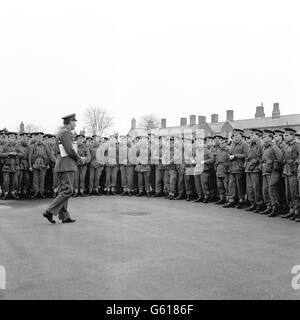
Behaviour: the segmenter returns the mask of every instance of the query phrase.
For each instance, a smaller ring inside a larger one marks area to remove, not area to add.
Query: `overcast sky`
[[[78,116],[78,128],[84,127],[83,114],[85,108],[94,105],[106,108],[115,119],[115,129],[124,134],[129,130],[131,118],[153,113],[166,118],[168,125],[178,125],[180,118],[191,114],[206,115],[209,119],[211,113],[220,113],[220,120],[224,120],[227,109],[234,109],[236,118],[253,118],[257,104],[264,103],[266,116],[271,114],[273,102],[279,102],[282,114],[299,113],[300,97],[300,25],[298,1],[265,1],[261,0],[241,1],[223,0],[195,1],[137,0],[75,1],[59,0],[55,1],[9,0],[0,3],[0,126],[14,131],[20,122],[35,123],[51,133],[61,122],[60,118],[66,114],[76,112]]]

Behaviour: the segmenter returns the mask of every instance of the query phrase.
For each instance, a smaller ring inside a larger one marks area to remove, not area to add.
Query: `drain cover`
[[[150,212],[149,212],[137,210],[127,210],[129,211],[125,211],[119,212],[123,215],[138,216],[152,215],[151,214]]]

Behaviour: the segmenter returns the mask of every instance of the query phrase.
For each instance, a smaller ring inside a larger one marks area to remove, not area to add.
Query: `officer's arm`
[[[73,147],[73,143],[71,135],[66,132],[62,134],[61,138],[61,142],[65,150],[69,157],[70,157],[74,160],[77,161],[81,159],[74,149]]]

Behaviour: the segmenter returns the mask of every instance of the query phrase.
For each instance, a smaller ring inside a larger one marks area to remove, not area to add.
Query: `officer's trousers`
[[[85,182],[87,170],[87,165],[83,165],[85,166],[78,166],[78,172],[75,173],[75,179],[74,186],[76,190],[85,190]]]
[[[63,220],[64,219],[69,218],[68,206],[68,202],[73,193],[73,189],[75,177],[75,172],[63,172],[57,174],[58,180],[58,195],[51,203],[46,212],[50,213],[54,215],[59,215],[59,219]]]
[[[100,167],[96,167],[98,168],[93,167],[89,167],[89,190],[98,190],[100,186],[100,178],[104,167],[102,166]]]
[[[243,173],[230,173],[229,178],[229,183],[228,187],[229,195],[228,197],[231,202],[236,200],[237,199],[241,200],[242,202],[245,198],[245,174]]]
[[[35,193],[44,193],[45,183],[46,169],[33,169],[33,188]]]
[[[263,195],[264,203],[268,206],[278,206],[280,205],[279,186],[280,177],[280,173],[272,173],[269,175],[263,175],[263,182],[262,186],[263,190]]]
[[[286,195],[288,198],[288,193],[289,193],[291,198],[291,202],[289,204],[292,208],[297,209],[299,209],[300,207],[299,188],[299,181],[297,176],[296,175],[292,175],[290,176],[285,176]]]
[[[113,165],[115,166],[106,166],[105,169],[105,175],[106,179],[105,182],[105,186],[108,190],[109,189],[115,190],[117,186],[117,176],[119,168],[118,165]]]
[[[121,185],[123,189],[123,191],[128,191],[132,192],[133,190],[133,184],[134,170],[134,166],[128,165],[130,166],[124,165],[120,165],[121,179]]]
[[[6,192],[12,191],[13,192],[17,191],[18,185],[18,180],[19,172],[3,172],[3,191]]]
[[[254,172],[252,173],[246,173],[246,174],[247,196],[250,203],[258,205],[262,205],[263,204],[262,185],[262,177],[261,172]]]
[[[138,171],[138,184],[139,192],[143,192],[144,188],[146,192],[150,192],[150,179],[151,171],[146,171],[142,172]]]

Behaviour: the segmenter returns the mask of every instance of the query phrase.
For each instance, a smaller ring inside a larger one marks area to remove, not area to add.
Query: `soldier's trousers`
[[[169,169],[165,169],[163,181],[164,187],[164,193],[169,193],[170,191],[170,171]]]
[[[221,199],[224,199],[228,197],[228,190],[229,178],[229,174],[225,174],[225,175],[221,177],[222,176],[217,176],[217,185],[218,193]]]
[[[85,190],[85,182],[87,171],[87,165],[83,165],[85,166],[78,166],[78,172],[75,173],[75,177],[74,186],[76,190]]]
[[[57,174],[58,178],[58,195],[51,203],[46,212],[50,213],[54,215],[59,215],[59,219],[63,220],[64,219],[69,218],[68,206],[68,202],[69,200],[72,196],[75,177],[75,172],[62,172],[64,173],[59,173]]]
[[[161,193],[163,190],[163,185],[165,173],[165,169],[161,169],[156,167],[155,174],[155,192],[157,193]]]
[[[245,174],[243,173],[230,173],[229,177],[228,192],[228,197],[231,202],[236,200],[237,199],[242,200],[242,202],[245,198]]]
[[[12,191],[13,192],[17,191],[18,185],[18,180],[19,172],[3,172],[3,191],[6,192]]]
[[[185,175],[182,171],[181,169],[177,170],[178,174],[178,178],[177,189],[179,195],[183,195],[185,192]]]
[[[299,181],[297,176],[295,175],[293,175],[289,176],[285,176],[285,182],[287,197],[289,192],[291,198],[291,202],[289,204],[292,208],[297,209],[299,209],[300,207],[299,187]]]
[[[214,171],[210,172],[209,179],[209,183],[208,181],[209,185],[210,195],[214,197],[217,196],[218,191],[217,186],[217,180],[216,173],[217,172]]]
[[[285,176],[281,176],[280,179],[279,184],[279,188],[280,202],[282,206],[282,207],[287,208],[291,202],[291,196],[289,188],[286,188]]]
[[[44,193],[45,183],[46,169],[33,169],[33,188],[35,193],[40,192],[40,193]]]
[[[262,177],[261,172],[255,172],[253,173],[246,173],[246,183],[248,202],[249,200],[252,204],[261,205],[263,204],[262,185]]]
[[[116,164],[115,166],[106,166],[105,169],[105,176],[106,178],[105,183],[105,187],[108,189],[113,188],[111,189],[115,190],[117,186],[117,176],[119,168]]]
[[[264,203],[268,206],[278,206],[280,205],[279,186],[280,177],[280,173],[273,173],[269,175],[263,175],[263,185],[262,183],[263,195]]]
[[[89,190],[98,190],[100,186],[100,179],[102,172],[104,168],[103,166],[95,168],[93,167],[89,167]]]
[[[143,192],[144,188],[146,192],[150,192],[150,178],[151,172],[149,171],[142,172],[138,171],[138,184],[139,192]]]
[[[121,177],[121,185],[123,189],[123,191],[133,191],[133,186],[134,170],[134,166],[128,165],[130,166],[125,165],[121,165],[120,167]]]
[[[21,170],[18,179],[18,189],[19,191],[23,190],[25,191],[29,191],[30,185],[30,175],[28,170]]]
[[[201,174],[197,175],[194,176],[196,192],[199,197],[204,197],[208,198],[209,196],[213,194],[212,191],[210,181],[211,183],[211,173],[207,171],[203,171]]]
[[[191,195],[193,193],[194,181],[194,176],[192,175],[187,174],[184,176],[185,186],[186,194],[189,195]]]
[[[177,170],[175,169],[170,169],[169,172],[169,182],[170,180],[169,187],[169,193],[173,195],[175,195],[177,192],[177,187],[178,177]]]

